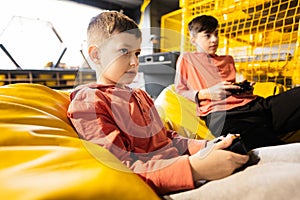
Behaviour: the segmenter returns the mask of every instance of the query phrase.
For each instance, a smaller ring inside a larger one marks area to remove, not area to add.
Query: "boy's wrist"
[[[197,94],[198,101],[204,100],[207,99],[206,94],[206,90],[199,90]]]
[[[195,96],[194,101],[195,99],[196,104],[199,104],[200,101],[198,95],[199,95],[199,91],[198,91]]]

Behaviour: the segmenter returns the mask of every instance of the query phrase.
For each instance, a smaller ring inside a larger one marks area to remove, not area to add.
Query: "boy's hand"
[[[237,91],[237,89],[227,88],[227,90],[232,94],[230,95],[235,95],[243,98],[250,97],[254,96],[253,95],[253,89],[254,91],[253,84],[254,86],[255,82],[250,82],[246,80],[243,80],[245,81],[234,83],[231,84],[236,85],[240,87]]]
[[[200,101],[203,100],[208,99],[213,101],[216,100],[220,100],[224,99],[227,96],[231,94],[228,90],[233,89],[240,89],[240,87],[232,84],[231,82],[223,81],[209,88],[202,90],[201,89],[198,93],[198,98]]]
[[[255,82],[251,81],[252,82],[248,82],[251,87],[252,88],[248,90],[244,90],[244,91],[237,94],[234,95],[238,95],[238,97],[242,98],[253,97],[253,95],[254,87],[253,87],[255,84]],[[247,82],[247,80],[242,81],[245,82]]]
[[[233,138],[231,134],[229,134],[223,139],[219,142],[209,146],[195,154],[189,157],[190,162],[192,170],[194,181],[201,180],[214,180],[223,178],[228,176],[232,174],[234,170],[239,168],[248,161],[249,157],[248,155],[242,155],[234,153],[229,151],[223,150],[224,149],[231,145]]]

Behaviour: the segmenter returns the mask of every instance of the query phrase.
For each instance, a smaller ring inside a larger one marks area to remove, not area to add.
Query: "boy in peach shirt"
[[[218,20],[212,16],[203,15],[194,18],[188,25],[192,43],[198,51],[182,53],[178,59],[177,63],[175,83],[176,92],[197,103],[197,115],[206,122],[207,126],[215,136],[225,135],[229,133],[236,134],[240,134],[248,150],[259,147],[282,144],[285,143],[280,140],[278,136],[282,136],[290,132],[300,130],[300,88],[295,88],[275,96],[264,98],[259,96],[253,95],[253,89],[243,92],[239,92],[240,86],[232,84],[236,81],[236,72],[233,57],[229,55],[218,56],[216,53],[218,46]]]

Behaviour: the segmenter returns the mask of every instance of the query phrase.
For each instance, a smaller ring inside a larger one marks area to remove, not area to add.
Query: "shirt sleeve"
[[[187,82],[188,78],[188,72],[187,68],[189,63],[188,62],[187,63],[185,59],[181,54],[178,59],[177,61],[176,68],[175,85],[176,92],[181,95],[194,102],[195,102],[195,98],[198,92],[197,90],[194,90],[188,86]]]
[[[204,140],[190,139],[182,136],[175,131],[172,130],[168,130],[168,137],[172,139],[173,145],[178,149],[181,154],[185,154],[192,155],[196,153],[200,150],[204,148],[205,148],[206,144],[207,144],[207,140]],[[184,150],[186,151],[180,151],[180,149]]]

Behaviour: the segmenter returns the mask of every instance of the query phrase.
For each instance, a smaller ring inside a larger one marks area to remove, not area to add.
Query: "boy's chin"
[[[127,78],[129,79],[124,80],[126,79],[123,80],[118,82],[118,84],[127,85],[132,84],[134,79],[135,78]]]
[[[211,50],[207,52],[209,53],[208,54],[213,56],[216,55],[216,51],[212,50]]]

